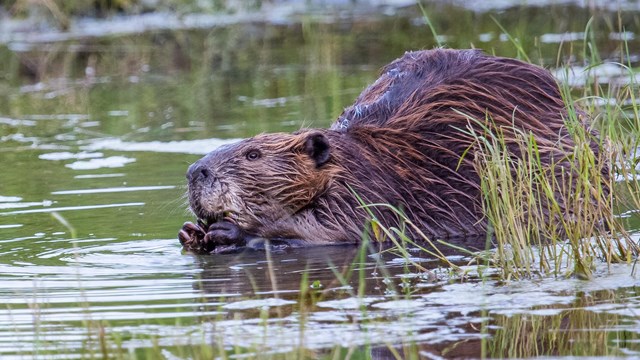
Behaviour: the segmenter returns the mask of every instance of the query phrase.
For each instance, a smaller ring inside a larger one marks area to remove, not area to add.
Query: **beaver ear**
[[[328,161],[330,157],[330,145],[328,140],[323,133],[315,132],[308,135],[304,143],[304,150],[315,162],[317,167],[319,167]]]

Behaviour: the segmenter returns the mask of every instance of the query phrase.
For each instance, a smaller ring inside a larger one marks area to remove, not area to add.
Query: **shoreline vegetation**
[[[414,7],[417,2],[409,0],[397,0],[377,3],[368,1],[330,1],[316,0],[302,2],[298,1],[228,0],[201,1],[191,0],[96,0],[92,1],[18,0],[0,1],[0,19],[4,21],[6,30],[29,33],[29,27],[36,31],[46,29],[67,33],[75,33],[76,37],[91,36],[96,23],[111,29],[116,33],[135,33],[160,30],[203,29],[241,23],[264,22],[275,24],[287,24],[298,23],[310,17],[315,17],[317,21],[332,22],[341,17],[358,18],[388,16],[404,12],[408,8]]]
[[[336,297],[355,301],[340,324],[380,335],[387,322],[411,321],[412,313],[399,311],[388,318],[369,317],[371,298],[367,285],[372,272],[381,278],[386,298],[408,307],[429,286],[473,284],[468,296],[483,292],[482,287],[507,287],[517,282],[535,284],[549,279],[589,281],[603,271],[626,264],[630,274],[634,270],[638,251],[636,228],[628,226],[640,208],[639,162],[640,118],[638,67],[624,41],[614,49],[599,50],[601,34],[595,31],[592,19],[583,28],[584,40],[576,45],[559,44],[555,66],[569,112],[566,122],[576,140],[576,150],[570,156],[575,168],[570,190],[546,176],[554,170],[541,166],[535,141],[523,133],[518,142],[524,156],[517,161],[506,155],[506,144],[499,132],[473,133],[480,149],[476,162],[482,177],[486,214],[493,226],[485,251],[473,252],[437,239],[418,239],[436,249],[447,246],[465,255],[455,258],[426,249],[427,254],[440,260],[435,268],[425,269],[413,249],[425,245],[407,238],[401,229],[385,228],[373,219],[367,225],[373,235],[347,265],[331,264],[336,286],[331,287],[300,269],[302,276],[297,293],[287,295],[278,288],[278,273],[270,260],[265,265],[272,291],[245,297],[250,300],[272,297],[276,305],[263,304],[252,309],[250,324],[257,340],[254,346],[229,345],[221,334],[226,334],[223,324],[233,325],[246,320],[240,312],[227,315],[224,301],[213,303],[204,292],[198,311],[206,312],[186,339],[167,340],[157,335],[132,335],[124,326],[118,329],[107,320],[93,319],[90,301],[81,304],[87,316],[81,323],[79,358],[135,359],[139,358],[202,359],[220,358],[275,359],[420,358],[428,356],[519,357],[546,356],[625,356],[625,346],[633,347],[640,337],[638,333],[614,329],[629,317],[583,310],[600,304],[619,303],[619,295],[608,289],[579,295],[573,301],[554,306],[536,305],[531,313],[496,313],[490,308],[473,311],[479,315],[464,326],[476,329],[479,336],[441,346],[410,332],[405,340],[391,343],[384,338],[374,338],[355,346],[336,345],[314,348],[306,346],[304,338],[314,331],[308,325],[323,321],[311,318],[322,302]],[[17,0],[0,2],[0,17],[19,19],[47,18],[59,31],[67,31],[78,17],[108,18],[122,14],[146,14],[150,7],[186,15],[203,9],[196,7],[204,2],[172,0],[149,1],[121,0],[73,1]],[[83,45],[85,52],[35,54],[40,57],[18,64],[16,60],[8,62],[18,75],[0,74],[14,81],[21,76],[35,83],[65,78],[82,80],[87,88],[110,68],[130,76],[129,64],[108,63]],[[563,59],[575,59],[588,72],[617,59],[617,68],[627,72],[623,83],[600,83],[597,76],[584,76],[582,84],[567,84],[576,64],[562,65]],[[48,327],[38,322],[40,311],[47,311],[48,303],[32,308],[34,323],[33,357],[49,358],[70,351],[47,337]],[[543,62],[534,47],[525,48],[521,35],[507,31],[514,27],[496,20],[493,26],[508,39],[499,50],[530,62]],[[222,68],[237,58],[220,56],[214,51],[174,57],[196,69],[196,76],[206,75],[213,64]],[[263,5],[258,0],[247,3],[240,1],[213,1],[205,12],[248,13]],[[390,272],[375,243],[383,238],[398,245],[381,253],[394,253],[404,260],[403,276]],[[279,351],[266,343],[271,329],[286,330],[298,326],[297,339]],[[426,37],[432,37],[430,45],[448,44],[429,8],[422,7]],[[596,158],[589,145],[593,140],[574,107],[574,102],[590,116],[591,125],[600,132],[601,158]],[[338,51],[329,44],[306,55],[317,60],[309,65],[327,69],[326,56],[334,56]],[[152,58],[148,49],[126,52],[124,62],[139,64]],[[311,33],[324,27],[305,19],[306,41],[322,43]],[[624,34],[626,30],[621,24],[609,23],[603,26],[610,32]],[[572,211],[569,217],[556,202],[559,192]],[[594,164],[608,161],[612,172],[603,175]],[[339,104],[330,109],[317,110],[317,117],[334,115]],[[155,323],[182,327],[180,317]],[[182,35],[177,34],[176,49],[189,43]],[[341,83],[325,84],[326,76],[317,82],[337,89]],[[58,215],[56,219],[72,228],[73,224]],[[204,290],[209,278],[195,282]],[[550,212],[557,222],[547,222],[545,213]],[[354,96],[336,91],[335,98]],[[239,41],[227,33],[224,40]],[[206,264],[206,256],[193,258]],[[206,37],[201,43],[217,44]],[[168,73],[179,73],[165,64]],[[89,67],[97,71],[97,75],[86,72]],[[468,41],[466,46],[473,47],[478,42]],[[339,77],[332,72],[328,82]],[[374,270],[365,266],[373,260]],[[610,192],[597,185],[605,183]],[[149,49],[157,43],[143,44]],[[434,306],[426,301],[419,306]],[[98,36],[115,36],[107,32]],[[609,59],[601,58],[605,50]],[[603,328],[615,330],[590,331]],[[307,108],[322,108],[316,104]]]

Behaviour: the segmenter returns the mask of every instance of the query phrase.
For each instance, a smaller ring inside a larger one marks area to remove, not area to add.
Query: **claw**
[[[189,235],[186,231],[182,230],[180,230],[178,234],[178,237],[180,242],[183,247],[189,242],[191,241],[191,239]]]
[[[205,233],[201,226],[194,224],[190,222],[185,222],[182,228],[178,233],[178,238],[182,246],[187,250],[200,251],[201,243],[201,239],[205,238]]]
[[[242,230],[235,223],[232,218],[236,218],[232,212],[226,212],[225,216],[230,217],[224,221],[213,222],[208,226],[205,220],[198,219],[195,224],[191,222],[186,222],[178,233],[179,240],[185,250],[191,251],[196,253],[205,254],[213,252],[218,253],[224,253],[236,251],[245,245],[246,241]]]

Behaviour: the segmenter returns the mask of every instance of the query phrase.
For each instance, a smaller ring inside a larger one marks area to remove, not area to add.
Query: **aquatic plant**
[[[535,139],[528,134],[519,131],[516,141],[520,149],[521,156],[513,156],[502,133],[488,128],[484,134],[471,132],[479,146],[474,160],[480,176],[484,200],[483,207],[490,224],[489,231],[495,242],[496,252],[490,261],[501,270],[504,278],[530,276],[536,273],[544,275],[574,275],[590,279],[592,263],[597,256],[608,262],[631,261],[638,252],[637,246],[629,240],[614,212],[614,198],[610,191],[614,186],[612,174],[601,172],[601,164],[610,163],[609,154],[606,150],[596,155],[589,144],[595,140],[570,106],[569,116],[565,123],[576,145],[567,158],[547,165],[540,161],[541,155]],[[558,169],[560,161],[569,164],[569,168]],[[564,175],[559,178],[555,176],[559,171]]]

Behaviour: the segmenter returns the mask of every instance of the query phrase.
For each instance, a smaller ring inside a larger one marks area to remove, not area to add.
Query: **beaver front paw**
[[[184,249],[196,253],[207,253],[213,250],[213,244],[208,244],[205,240],[206,235],[200,222],[198,224],[194,224],[190,222],[185,222],[181,230],[179,231],[178,236],[180,242]]]
[[[245,246],[245,240],[243,234],[241,230],[238,226],[233,223],[226,221],[220,221],[209,225],[207,233],[205,236],[205,241],[211,241],[218,245],[232,245]]]
[[[235,224],[228,221],[220,221],[207,226],[199,221],[197,225],[190,222],[185,223],[179,232],[178,236],[181,243],[184,248],[189,251],[200,254],[215,253],[225,253],[232,252],[246,245],[245,237],[242,230]],[[203,229],[207,228],[206,234]]]

